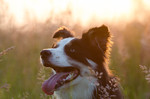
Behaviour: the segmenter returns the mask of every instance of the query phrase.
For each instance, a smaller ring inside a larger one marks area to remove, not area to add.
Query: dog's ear
[[[73,33],[67,28],[63,26],[61,27],[57,30],[56,31],[53,36],[53,38],[60,39],[61,38],[62,39],[70,37],[74,37]]]
[[[88,32],[83,34],[82,36],[82,40],[85,40],[86,43],[91,44],[91,46],[95,46],[103,52],[105,52],[110,44],[111,43],[110,38],[111,36],[107,26],[103,25],[102,26],[93,28],[88,30]]]

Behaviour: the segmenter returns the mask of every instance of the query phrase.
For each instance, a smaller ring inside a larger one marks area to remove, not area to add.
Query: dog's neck
[[[94,90],[96,87],[93,82],[93,80],[96,81],[96,79],[92,79],[92,83],[89,79],[86,78],[85,79],[80,81],[79,84],[77,84],[68,88],[63,89],[55,92],[54,95],[56,98],[57,99],[92,99],[92,98],[94,94],[93,95]]]

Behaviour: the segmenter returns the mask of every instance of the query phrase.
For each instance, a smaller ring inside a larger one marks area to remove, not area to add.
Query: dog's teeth
[[[66,79],[67,80],[73,78],[73,74],[69,74]]]

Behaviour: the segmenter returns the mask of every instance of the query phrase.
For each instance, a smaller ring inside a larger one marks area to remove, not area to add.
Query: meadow
[[[44,80],[48,78],[51,73],[51,68],[44,68],[40,63],[40,51],[44,48],[52,47],[51,46],[54,41],[52,38],[53,33],[61,24],[57,26],[55,24],[47,25],[42,26],[38,24],[33,27],[34,28],[21,31],[24,29],[18,29],[14,27],[7,30],[0,30],[0,53],[1,51],[0,58],[0,99],[48,99],[53,97],[44,94],[41,89],[41,85]],[[109,65],[113,73],[120,79],[120,83],[122,87],[123,92],[125,96],[125,99],[150,99],[150,81],[149,83],[150,76],[145,76],[150,74],[150,45],[149,47],[150,39],[150,31],[146,28],[150,25],[144,25],[135,22],[131,22],[123,28],[114,27],[110,25],[110,30],[113,35],[113,39],[112,39],[114,43],[112,47],[111,55],[110,59],[110,63]],[[76,36],[80,36],[79,31],[84,33],[83,28],[77,25],[71,28],[73,31],[77,32]],[[142,66],[146,66],[143,69]],[[86,30],[89,28],[85,29]]]

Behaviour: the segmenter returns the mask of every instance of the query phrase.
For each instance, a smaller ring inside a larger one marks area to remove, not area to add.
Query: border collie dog
[[[51,95],[55,94],[54,95],[56,99],[123,99],[123,98],[117,78],[112,75],[108,67],[108,61],[111,45],[111,35],[107,27],[108,26],[102,25],[102,26],[89,29],[85,34],[84,32],[82,36],[80,39],[73,36],[72,32],[65,27],[62,27],[57,30],[54,35],[53,38],[58,39],[60,39],[58,43],[56,44],[51,48],[42,50],[40,54],[41,56],[41,61],[44,66],[52,68],[54,73],[49,79],[44,82],[42,86],[42,89],[46,94]]]

